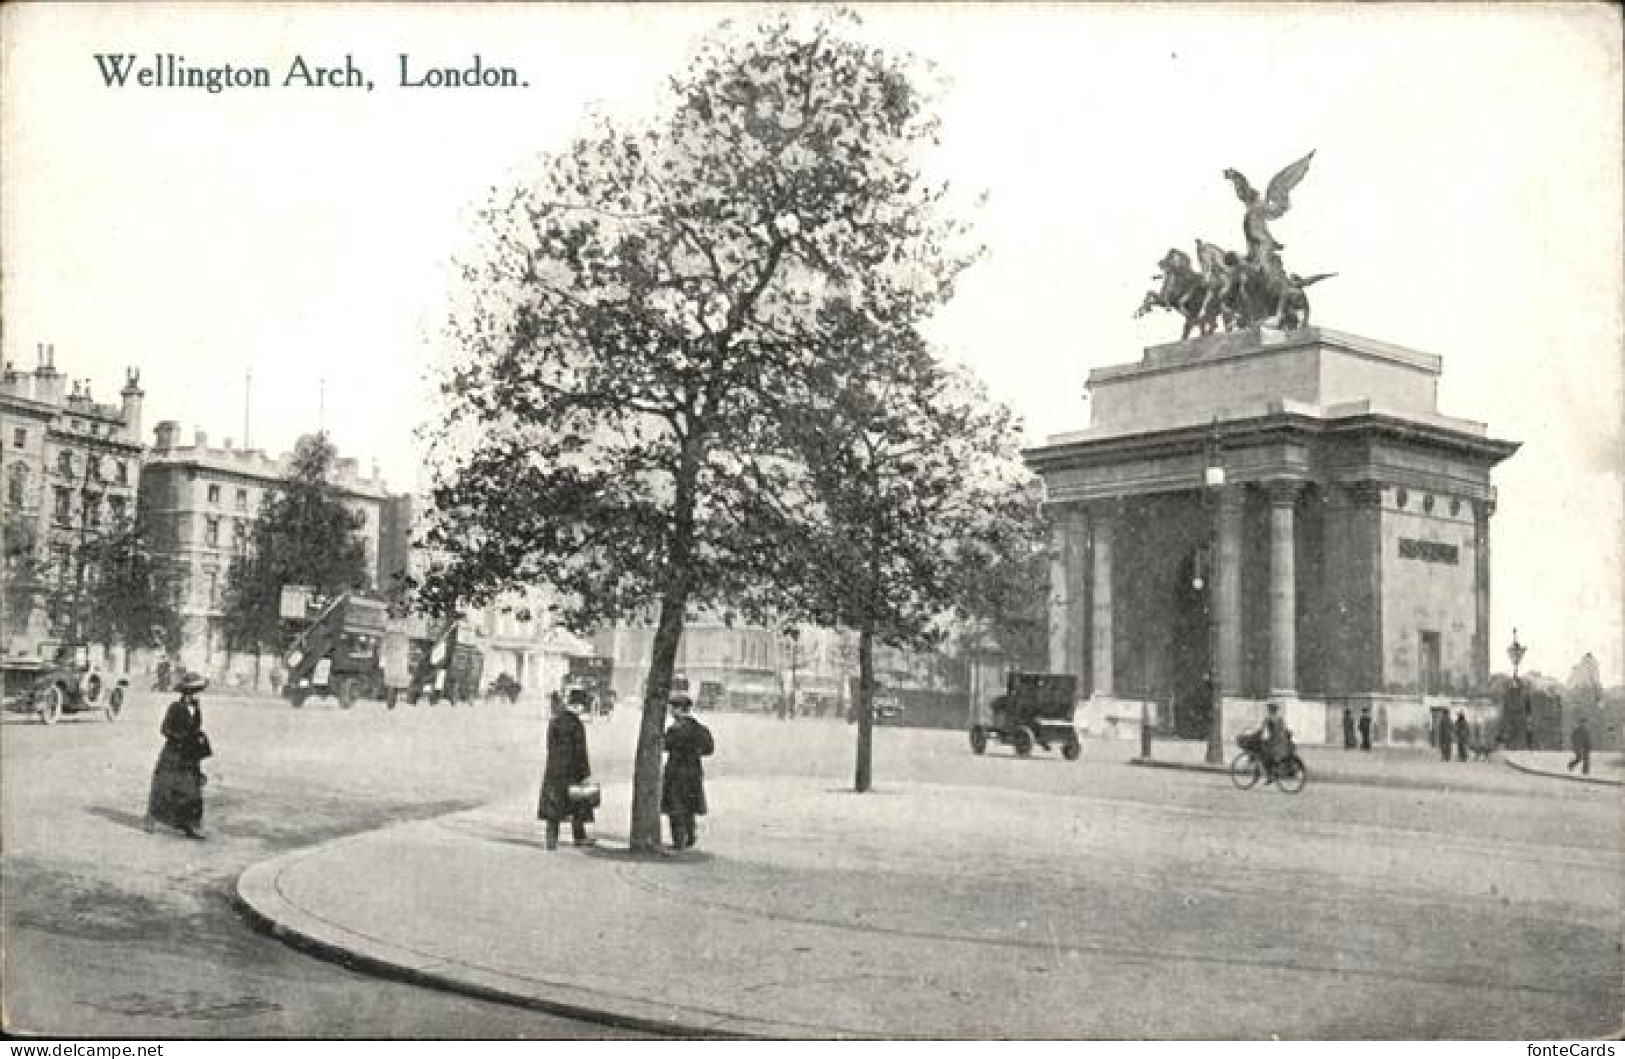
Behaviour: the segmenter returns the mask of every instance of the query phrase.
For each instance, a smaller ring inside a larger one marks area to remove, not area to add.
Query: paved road
[[[0,733],[3,755],[4,1000],[7,1031],[44,1034],[180,1037],[540,1038],[630,1036],[607,1028],[380,980],[316,960],[250,930],[232,906],[235,880],[244,868],[268,856],[338,836],[478,805],[527,784],[541,727],[540,708],[529,704],[385,711],[380,707],[291,709],[278,701],[207,697],[204,715],[218,756],[207,765],[206,842],[141,831],[148,778],[160,743],[156,732],[164,700],[139,693],[118,722],[71,718],[51,728],[8,714]],[[604,746],[605,767],[613,767],[613,747]]]
[[[997,910],[1000,871],[1021,871],[1026,849],[1054,841],[1079,863],[1055,884],[1061,899],[1114,919],[1070,922],[1078,932],[1111,932],[1094,993],[1133,1002],[1165,994],[1169,967],[1184,975],[1188,1017],[1163,1027],[1205,1028],[1200,998],[1252,998],[1266,976],[1283,1004],[1339,1005],[1331,1018],[1301,1010],[1290,1024],[1319,1026],[1332,1036],[1431,1035],[1428,1027],[1457,1026],[1477,966],[1539,993],[1560,1029],[1601,1034],[1618,1023],[1620,871],[1622,840],[1619,792],[1527,776],[1496,765],[1426,766],[1413,757],[1393,757],[1394,786],[1315,784],[1301,796],[1234,791],[1221,776],[1124,767],[1129,745],[1086,743],[1084,761],[969,754],[962,734],[879,729],[876,742],[877,797],[907,799],[924,835],[937,825],[924,785],[950,784],[962,837],[937,852],[943,877],[964,876],[956,898],[973,933],[979,901]],[[517,834],[528,833],[523,803],[534,789],[543,721],[536,705],[349,712],[216,698],[205,706],[215,744],[208,844],[140,833],[138,822],[156,741],[157,702],[141,702],[120,724],[5,725],[7,1005],[17,1026],[163,1035],[601,1036],[608,1031],[352,976],[246,931],[228,905],[232,879],[251,862],[326,838],[499,800],[510,804]],[[850,786],[853,729],[841,723],[722,716],[711,718],[720,749],[710,768],[721,797],[732,783],[782,776],[783,827],[816,836],[831,830],[806,795]],[[863,869],[864,834],[839,829],[820,840],[839,873],[783,864],[746,896],[790,916],[802,886],[833,886],[908,919],[912,879]],[[608,781],[624,777],[634,734],[632,717],[590,730],[596,771]],[[1314,952],[1294,956],[1259,914],[1285,910]],[[1484,1025],[1503,1025],[1519,1003],[1504,990],[1483,992]],[[1117,1024],[1103,1007],[1094,1028],[1109,1035],[1156,1034],[1144,1019]],[[1309,751],[1311,769],[1348,767],[1336,751]],[[1416,988],[1397,990],[1384,968],[1400,968]],[[605,815],[604,830],[625,831],[624,808]],[[746,821],[716,816],[714,841]],[[1065,951],[1087,954],[1092,939],[1081,936]],[[1306,975],[1319,976],[1313,990],[1293,992]],[[1382,772],[1376,754],[1359,765]],[[998,826],[1019,813],[1021,828]]]

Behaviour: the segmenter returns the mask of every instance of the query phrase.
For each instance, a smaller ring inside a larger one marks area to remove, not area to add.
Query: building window
[[[83,494],[83,511],[84,525],[89,528],[99,528],[100,516],[100,495],[87,492]]]
[[[86,471],[88,480],[102,481],[101,466],[101,458],[94,454],[86,454]]]
[[[121,496],[109,497],[109,517],[114,529],[122,528],[126,517],[126,498]]]
[[[54,487],[54,518],[57,523],[63,525],[71,524],[71,491],[66,487]]]
[[[212,609],[218,605],[219,583],[218,572],[212,570],[207,572],[206,578],[207,606]]]
[[[238,554],[246,554],[248,536],[246,523],[240,520],[233,524],[233,549]]]
[[[8,501],[14,506],[22,507],[26,502],[28,471],[27,464],[17,463],[10,468],[8,479]]]
[[[118,484],[123,485],[128,485],[128,465],[123,461],[117,461],[116,465],[116,479]]]
[[[220,501],[221,490],[219,484],[209,484],[207,491],[207,502],[211,504],[218,504]]]
[[[236,510],[241,511],[246,511],[248,507],[248,491],[242,488],[236,489],[235,504]]]
[[[220,533],[220,519],[212,517],[206,520],[206,525],[205,542],[208,547],[219,547]]]
[[[25,447],[27,438],[27,431],[23,428],[14,428],[13,445],[16,449]]]
[[[62,474],[71,476],[74,472],[72,454],[70,451],[65,450],[58,453],[58,470]]]

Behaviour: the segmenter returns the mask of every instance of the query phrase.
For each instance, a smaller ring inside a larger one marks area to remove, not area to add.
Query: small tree
[[[362,588],[368,583],[365,545],[357,535],[365,518],[348,507],[331,479],[337,450],[324,433],[299,439],[288,474],[266,498],[249,535],[246,551],[233,558],[228,570],[224,603],[224,626],[231,650],[279,650],[286,645],[279,617],[281,591],[287,585],[306,585],[323,597]]]
[[[875,645],[927,648],[940,642],[946,611],[970,612],[977,585],[963,573],[989,569],[1007,548],[1010,485],[1024,474],[1016,461],[1016,430],[1009,413],[989,402],[970,376],[938,365],[919,338],[908,330],[874,338],[864,322],[853,320],[843,339],[864,354],[839,361],[851,369],[834,385],[800,395],[780,409],[782,460],[768,472],[777,486],[755,494],[769,501],[752,514],[751,524],[782,541],[778,583],[793,600],[789,605],[820,625],[849,627],[858,633],[859,681],[855,789],[871,789]]]
[[[830,314],[908,324],[941,304],[971,253],[959,251],[961,228],[939,216],[940,189],[921,178],[916,156],[934,139],[935,123],[912,63],[851,40],[834,20],[777,17],[743,32],[725,26],[676,79],[666,110],[647,126],[601,127],[545,161],[537,181],[498,198],[485,215],[490,237],[488,260],[465,271],[470,295],[451,327],[457,358],[444,387],[448,408],[435,434],[439,458],[428,549],[439,557],[421,588],[423,602],[446,613],[540,582],[559,592],[562,622],[575,630],[654,613],[656,629],[635,758],[631,842],[638,850],[658,846],[661,733],[685,613],[691,604],[721,604],[753,613],[772,564],[743,520],[758,485],[743,465],[769,442],[776,397],[801,381],[841,377],[822,361],[851,351],[824,338]]]
[[[80,633],[90,641],[129,647],[162,646],[170,650],[178,646],[180,635],[179,585],[172,568],[155,559],[146,543],[142,526],[131,523],[87,542],[78,556],[85,567]]]

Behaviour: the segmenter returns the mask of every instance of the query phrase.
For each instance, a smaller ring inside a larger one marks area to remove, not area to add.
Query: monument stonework
[[[1343,709],[1370,709],[1378,742],[1424,742],[1436,711],[1461,709],[1488,734],[1498,722],[1489,695],[1490,520],[1496,501],[1490,472],[1519,445],[1490,437],[1483,424],[1438,413],[1440,357],[1329,329],[1249,327],[1148,348],[1139,362],[1098,368],[1088,376],[1092,425],[1024,453],[1043,480],[1053,529],[1050,666],[1080,677],[1080,715],[1091,730],[1132,731],[1147,701],[1160,724],[1193,739],[1208,735],[1216,677],[1224,743],[1259,722],[1265,701],[1279,701],[1299,741],[1341,742]]]

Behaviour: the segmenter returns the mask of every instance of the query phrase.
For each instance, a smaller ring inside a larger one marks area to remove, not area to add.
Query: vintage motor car
[[[33,656],[8,656],[0,663],[5,707],[8,711],[34,714],[43,724],[55,724],[64,714],[99,712],[109,721],[116,720],[123,707],[129,683],[128,679],[104,673],[91,663],[89,646],[47,641],[41,643]]]
[[[1077,678],[1069,674],[1011,672],[1008,676],[1006,693],[994,698],[970,729],[969,738],[973,754],[983,754],[990,739],[1010,746],[1018,756],[1028,757],[1036,744],[1046,750],[1058,747],[1066,760],[1076,760],[1082,751],[1074,720]]]

